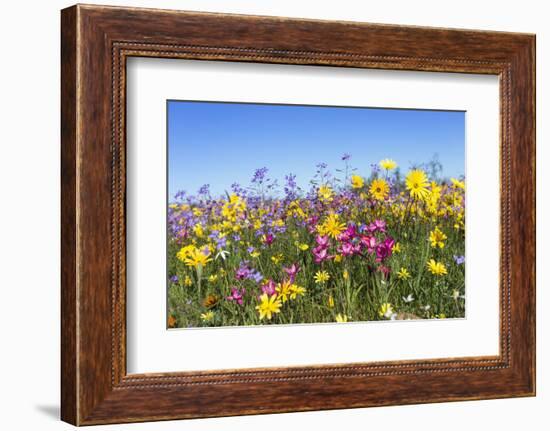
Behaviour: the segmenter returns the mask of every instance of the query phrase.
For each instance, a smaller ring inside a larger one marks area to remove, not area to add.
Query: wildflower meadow
[[[214,195],[207,184],[194,194],[183,191],[177,192],[168,204],[168,328],[350,322],[386,320],[459,318],[465,315],[465,177],[443,178],[430,172],[425,165],[413,166],[402,173],[396,162],[388,158],[368,167],[354,166],[352,155],[345,154],[337,161],[339,168],[331,172],[325,163],[319,163],[307,187],[299,187],[294,174],[288,174],[279,184],[266,166],[250,173],[250,184],[232,184],[224,194]]]

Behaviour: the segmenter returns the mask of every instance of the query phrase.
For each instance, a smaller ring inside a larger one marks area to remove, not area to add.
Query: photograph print
[[[167,328],[176,328],[308,324],[459,318],[465,317],[465,111],[453,111],[168,100],[167,105]]]

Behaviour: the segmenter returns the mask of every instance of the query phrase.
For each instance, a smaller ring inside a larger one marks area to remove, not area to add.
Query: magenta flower
[[[395,242],[392,237],[388,237],[376,247],[376,257],[377,255],[376,261],[381,262],[383,261],[392,254],[392,249],[395,243]]]
[[[341,233],[338,237],[339,242],[340,241],[349,241],[353,239],[356,235],[356,229],[354,225],[349,225],[346,230]]]
[[[289,277],[290,282],[293,283],[297,274],[300,270],[299,266],[298,265],[293,263],[289,268],[283,268],[283,271],[285,271]]]
[[[276,284],[273,280],[269,279],[266,284],[262,285],[261,287],[261,291],[269,296],[276,294]]]
[[[328,247],[329,243],[329,237],[327,236],[323,236],[317,235],[316,240],[317,243],[319,247],[325,248]]]
[[[317,216],[313,216],[308,219],[308,223],[309,225],[314,227],[317,223],[319,221],[319,217]]]
[[[344,256],[350,256],[354,254],[355,250],[355,248],[353,244],[349,242],[345,242],[339,247],[338,251]]]
[[[377,219],[373,221],[373,222],[369,224],[367,228],[369,232],[374,233],[378,231],[384,233],[386,232],[386,222],[382,220]]]
[[[272,235],[271,233],[266,233],[268,234],[265,234],[263,240],[264,238],[264,243],[269,246],[273,243],[274,239],[273,233]]]
[[[332,259],[330,258],[333,257],[328,255],[328,251],[326,247],[318,246],[312,250],[312,252],[314,256],[315,263],[320,263],[326,260]]]
[[[236,287],[232,287],[231,290],[231,294],[225,298],[229,301],[233,301],[237,303],[239,305],[243,305],[243,297],[246,292],[246,288],[239,289]]]
[[[374,236],[362,235],[360,239],[360,243],[363,247],[367,248],[368,253],[373,253],[377,245],[377,241],[375,237]]]

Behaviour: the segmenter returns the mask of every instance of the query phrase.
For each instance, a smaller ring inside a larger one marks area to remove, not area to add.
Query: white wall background
[[[0,68],[0,290],[0,329],[2,350],[0,354],[0,428],[10,430],[28,429],[51,430],[71,429],[57,419],[59,407],[59,137],[59,10],[72,3],[60,0],[38,1],[3,2],[0,22],[2,61]],[[537,58],[538,222],[538,349],[538,397],[532,398],[272,415],[98,427],[94,429],[173,430],[242,430],[316,429],[320,430],[353,429],[455,430],[480,429],[518,430],[537,426],[543,430],[550,422],[550,366],[549,317],[550,296],[543,291],[549,276],[543,263],[549,259],[550,231],[543,221],[549,217],[550,194],[544,190],[550,185],[550,170],[543,169],[550,160],[550,153],[546,145],[550,128],[545,120],[550,117],[550,39],[549,14],[543,1],[481,1],[464,0],[460,2],[389,0],[384,2],[271,0],[256,1],[232,0],[136,0],[111,2],[106,0],[100,3],[150,7],[387,23],[527,32],[537,33]]]

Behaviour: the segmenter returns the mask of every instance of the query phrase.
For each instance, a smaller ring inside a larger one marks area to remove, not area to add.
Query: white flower
[[[220,250],[217,254],[215,258],[216,261],[220,256],[225,262],[226,256],[230,254],[228,251],[224,250]]]
[[[464,295],[460,295],[460,292],[458,290],[454,289],[451,296],[456,302],[459,298],[464,299],[465,297]]]
[[[410,303],[410,302],[414,301],[414,298],[412,294],[410,294],[406,297],[402,297],[403,301],[406,303]]]
[[[384,313],[384,317],[385,317],[389,319],[395,314],[391,305],[388,305],[387,308],[386,312]]]

